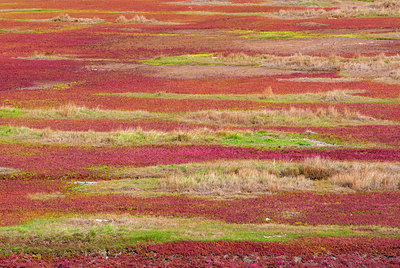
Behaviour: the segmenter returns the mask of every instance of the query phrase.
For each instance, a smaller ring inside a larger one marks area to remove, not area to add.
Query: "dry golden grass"
[[[196,123],[222,125],[251,126],[287,125],[293,126],[330,125],[328,126],[339,125],[379,124],[385,122],[371,117],[362,115],[357,111],[353,111],[345,109],[339,111],[333,107],[329,107],[328,109],[318,109],[315,111],[308,109],[298,109],[293,107],[288,110],[274,110],[252,111],[216,111],[212,110],[187,113],[183,120],[190,123]]]
[[[156,113],[152,113],[145,111],[137,111],[133,112],[125,111],[109,110],[105,110],[97,108],[88,108],[84,106],[80,106],[73,103],[68,103],[70,104],[63,105],[57,108],[49,109],[38,109],[24,110],[26,116],[31,118],[44,119],[106,119],[125,119],[129,120],[144,119],[152,118],[151,119],[161,118],[160,114]],[[11,107],[4,107],[9,109]]]
[[[381,54],[376,56],[370,57],[359,55],[353,58],[344,58],[336,55],[332,55],[329,57],[322,57],[303,55],[300,53],[294,55],[285,57],[270,55],[262,55],[263,61],[260,66],[277,69],[285,69],[303,71],[334,71],[346,73],[350,77],[346,79],[362,79],[367,78],[399,80],[400,78],[400,55],[388,56]]]
[[[19,110],[21,117],[42,119],[115,119],[134,120],[153,119],[174,121],[184,123],[195,123],[208,124],[222,126],[317,126],[338,126],[376,124],[391,125],[396,123],[391,121],[376,119],[372,117],[363,115],[356,111],[347,109],[339,110],[332,106],[328,107],[327,109],[319,108],[315,110],[296,108],[293,107],[287,110],[266,110],[244,111],[224,111],[212,110],[184,113],[153,113],[145,111],[128,111],[104,110],[96,108],[92,109],[71,104],[52,109],[45,109]],[[320,97],[321,101],[328,102],[344,94],[349,94],[349,92],[344,93],[340,92],[327,93]],[[13,107],[0,107],[0,112],[11,113]]]
[[[272,87],[268,86],[270,87],[265,88],[260,97],[260,99],[265,99],[269,98],[274,97],[274,95]]]
[[[133,18],[129,19],[128,19],[124,16],[122,15],[118,17],[114,22],[120,24],[130,24],[128,23],[137,24],[156,24],[160,22],[154,19],[147,19],[145,16],[141,15],[135,15]]]
[[[262,58],[262,62],[260,66],[264,67],[282,69],[287,69],[303,71],[339,71],[338,66],[331,60],[336,60],[339,58],[335,56],[331,58],[303,55],[300,53],[289,56],[285,56],[265,55],[259,56]]]
[[[4,126],[0,128],[0,139],[2,142],[21,143],[29,143],[41,145],[85,146],[130,146],[153,145],[217,145],[240,146],[241,142],[245,146],[253,147],[274,148],[279,147],[296,148],[308,146],[317,147],[325,147],[340,146],[312,139],[307,139],[292,135],[274,132],[269,133],[265,132],[239,131],[222,130],[216,131],[206,128],[202,128],[190,130],[162,131],[145,131],[140,128],[116,131],[105,132],[83,131],[54,131],[49,128],[41,129],[32,129],[25,127],[8,127]],[[252,142],[248,143],[249,139]]]
[[[400,13],[400,3],[397,1],[377,0],[372,3],[364,3],[360,1],[356,2],[351,5],[348,4],[344,5],[340,1],[336,1],[333,5],[340,8],[331,10],[317,9],[295,10],[281,10],[274,15],[284,18],[292,19],[309,18],[341,18],[364,17],[387,16],[398,16]],[[315,4],[315,1],[310,2]]]
[[[162,191],[167,192],[195,195],[225,196],[250,196],[261,195],[275,192],[306,191],[316,191],[317,189],[336,192],[357,191],[394,191],[400,189],[400,168],[399,164],[344,163],[326,160],[317,157],[308,159],[302,162],[289,165],[284,163],[269,165],[265,165],[255,162],[246,165],[234,163],[232,166],[215,165],[200,171],[189,173],[178,173],[167,176],[164,180],[160,180]]]
[[[255,197],[278,192],[294,192],[298,191],[342,193],[349,192],[378,191],[395,191],[400,190],[400,163],[373,163],[332,161],[317,157],[298,162],[290,162],[250,160],[222,161],[203,163],[193,163],[184,165],[115,169],[111,171],[113,176],[129,178],[131,177],[140,178],[135,180],[127,179],[100,182],[96,184],[83,187],[81,191],[93,194],[118,194],[134,196],[151,196],[169,194],[178,194],[223,199]]]
[[[70,16],[67,14],[62,14],[58,16],[51,19],[50,20],[50,21],[55,22],[64,22],[73,23],[90,24],[94,24],[103,22],[106,21],[97,17],[89,18],[74,18]]]
[[[48,128],[37,130],[21,127],[23,128],[15,128],[15,134],[8,137],[15,141],[28,142],[42,144],[78,146],[122,146],[131,145],[154,144],[196,144],[216,137],[223,134],[227,135],[229,134],[224,132],[221,134],[210,130],[206,128],[189,131],[186,132],[180,131],[165,132],[161,131],[143,131],[141,128],[117,131],[107,132],[81,131],[55,131]]]
[[[160,181],[161,191],[168,192],[193,195],[202,195],[226,197],[254,196],[277,192],[308,191],[313,191],[317,184],[316,180],[321,180],[326,179],[339,172],[332,162],[326,162],[319,158],[312,158],[296,165],[292,164],[276,163],[270,164],[260,161],[247,161],[230,163],[226,162],[219,162],[206,166],[202,169],[190,172],[177,172],[170,175]]]
[[[295,181],[290,177],[280,177],[268,170],[259,170],[252,168],[243,167],[223,172],[214,171],[210,171],[202,173],[197,173],[187,176],[182,176],[176,175],[170,176],[161,181],[161,189],[166,192],[199,195],[227,196],[248,195],[261,195],[274,192],[287,191],[299,191],[306,190],[313,187],[313,182],[307,179],[303,176],[298,176]]]
[[[40,200],[44,201],[53,199],[64,198],[65,196],[65,195],[59,192],[46,193],[42,193],[38,192],[39,193],[29,194],[28,193],[28,198],[34,200]]]
[[[352,91],[344,90],[332,90],[334,91],[329,91],[321,94],[321,96],[320,101],[323,102],[328,103],[343,102],[347,100],[352,97],[349,93],[353,93],[354,94]]]
[[[179,23],[172,22],[166,21],[160,21],[153,18],[151,19],[146,18],[144,15],[136,15],[130,19],[127,19],[125,16],[121,15],[114,21],[114,23],[119,24],[166,24],[170,25],[171,24],[181,24]]]
[[[232,53],[226,56],[225,56],[221,54],[217,54],[212,58],[215,63],[215,64],[230,65],[258,65],[261,63],[261,59],[259,57],[255,56],[250,56],[244,53]]]
[[[360,165],[354,165],[351,169],[346,172],[339,173],[333,176],[329,179],[332,183],[343,187],[347,187],[354,190],[359,191],[392,191],[400,189],[400,167],[393,168],[389,168],[384,166],[373,164],[364,165],[358,164]]]
[[[400,80],[400,68],[399,68],[395,70],[394,70],[389,73],[389,77],[394,80]]]
[[[400,55],[392,56],[387,56],[383,54],[372,57],[368,57],[359,55],[354,58],[344,58],[339,56],[333,55],[329,57],[322,57],[303,55],[300,53],[294,55],[285,57],[270,55],[259,56],[263,58],[262,66],[272,68],[289,69],[303,71],[339,71],[344,72],[355,78],[369,78],[390,77],[393,79],[398,79],[397,73],[400,68]]]

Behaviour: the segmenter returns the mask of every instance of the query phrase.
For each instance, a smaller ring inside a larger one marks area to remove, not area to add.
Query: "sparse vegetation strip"
[[[85,146],[129,146],[152,145],[214,145],[237,146],[264,148],[299,147],[307,146],[310,147],[333,147],[338,145],[331,144],[316,140],[310,139],[309,135],[293,134],[284,134],[261,131],[252,132],[234,131],[213,131],[207,128],[184,131],[171,131],[167,132],[157,131],[143,131],[141,128],[135,129],[107,132],[81,131],[55,131],[48,129],[32,129],[24,127],[18,127],[0,126],[0,142],[7,143],[17,143],[41,145]]]
[[[175,99],[198,99],[221,100],[232,100],[251,101],[273,103],[400,103],[400,98],[384,98],[373,98],[354,95],[355,94],[363,93],[363,91],[357,90],[337,90],[320,93],[293,94],[279,95],[274,95],[273,89],[267,87],[263,93],[264,94],[222,94],[224,95],[216,94],[184,94],[161,92],[152,93],[142,92],[109,93],[100,93],[97,95],[125,97],[138,98]]]
[[[364,125],[392,125],[397,123],[391,121],[378,119],[360,114],[359,112],[346,109],[339,110],[334,107],[329,106],[325,109],[319,108],[315,110],[296,108],[291,108],[287,110],[267,110],[245,111],[217,111],[213,110],[185,113],[154,113],[143,111],[125,111],[94,109],[72,105],[66,105],[56,109],[21,109],[10,107],[2,107],[0,110],[0,117],[17,117],[43,119],[114,119],[133,120],[152,119],[171,120],[184,123],[205,124],[224,126],[243,126],[248,127],[261,126],[324,126],[328,127],[339,126]],[[330,98],[329,94],[326,98]]]
[[[91,169],[101,176],[111,176],[117,178],[137,178],[99,182],[95,184],[78,186],[77,190],[92,194],[118,194],[134,196],[150,196],[166,194],[183,194],[191,196],[206,196],[214,198],[231,198],[259,196],[282,192],[296,192],[301,191],[345,193],[349,192],[380,191],[400,191],[400,165],[396,163],[391,164],[373,163],[341,162],[318,158],[307,158],[300,162],[270,162],[257,160],[227,161],[222,161],[207,163],[173,165],[138,168],[130,168],[96,167]]]
[[[153,217],[149,216],[138,217],[126,215],[106,214],[98,214],[89,216],[79,215],[64,216],[57,219],[37,219],[25,224],[9,227],[0,227],[0,248],[3,256],[13,253],[23,252],[27,254],[43,254],[49,256],[67,256],[73,254],[89,254],[100,253],[106,250],[113,252],[123,252],[128,248],[142,244],[174,242],[187,240],[194,241],[233,241],[286,242],[301,237],[356,237],[360,236],[373,237],[388,237],[395,238],[400,236],[400,231],[396,228],[373,226],[312,226],[296,226],[270,223],[262,224],[233,224],[196,218]]]

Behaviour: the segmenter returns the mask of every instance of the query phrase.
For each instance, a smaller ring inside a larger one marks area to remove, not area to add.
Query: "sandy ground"
[[[400,40],[370,40],[354,38],[338,37],[323,38],[291,39],[279,39],[257,40],[237,40],[233,43],[240,46],[244,49],[265,53],[272,54],[291,55],[299,52],[306,55],[329,55],[334,54],[345,55],[361,53],[366,54],[395,53],[400,52]]]
[[[281,70],[275,69],[270,69],[262,67],[242,66],[221,66],[199,65],[159,65],[153,66],[149,65],[122,63],[108,63],[101,65],[92,65],[85,67],[89,70],[94,71],[126,71],[133,75],[139,75],[149,77],[192,79],[218,77],[244,77],[267,76],[287,74],[298,73],[298,71]]]

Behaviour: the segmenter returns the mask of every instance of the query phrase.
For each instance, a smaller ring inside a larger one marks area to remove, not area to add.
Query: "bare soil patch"
[[[0,168],[0,175],[4,175],[16,173],[19,171],[16,170],[11,168],[1,167]]]
[[[92,65],[85,67],[89,70],[94,71],[124,71],[139,75],[150,77],[155,77],[175,79],[193,79],[217,77],[244,77],[267,76],[290,74],[295,73],[295,71],[285,70],[271,69],[263,67],[243,66],[221,66],[199,65],[164,65],[152,66],[139,64],[119,63],[108,63],[101,65]]]
[[[251,50],[269,54],[288,55],[299,53],[310,55],[319,55],[328,56],[332,54],[345,55],[355,55],[361,51],[365,54],[377,54],[384,53],[391,54],[400,52],[400,41],[396,40],[368,40],[355,38],[337,37],[326,37],[322,38],[296,39],[250,40],[236,40],[234,45],[240,45],[245,50]]]
[[[19,90],[35,90],[46,89],[50,89],[58,85],[68,83],[64,81],[42,81],[38,82],[35,82],[33,86],[25,87],[16,89]]]
[[[334,78],[324,77],[302,77],[298,78],[278,78],[277,81],[285,81],[300,82],[304,82],[325,83],[340,83],[351,82],[360,81],[360,79],[347,77]]]

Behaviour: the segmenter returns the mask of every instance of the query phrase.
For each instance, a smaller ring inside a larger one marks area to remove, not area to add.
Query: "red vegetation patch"
[[[232,100],[218,100],[196,99],[163,99],[141,98],[129,98],[117,96],[109,96],[93,95],[90,93],[74,91],[76,92],[41,90],[13,92],[8,91],[1,94],[2,98],[0,101],[0,105],[7,105],[16,107],[33,108],[57,108],[64,105],[72,103],[78,106],[84,106],[90,108],[112,109],[119,110],[142,110],[156,112],[183,112],[205,110],[220,110],[224,109],[233,110],[239,110],[260,109],[264,107],[272,107],[277,106],[272,104],[266,104],[248,101]]]
[[[27,193],[61,191],[63,184],[53,181],[28,180],[30,181],[0,181],[0,210],[2,214],[1,225],[12,225],[45,215],[52,215],[57,216],[70,213],[124,213],[135,215],[183,216],[192,217],[201,217],[235,223],[265,223],[267,218],[272,219],[267,222],[296,224],[327,225],[331,224],[346,225],[380,225],[396,227],[400,226],[400,209],[398,205],[400,201],[400,193],[396,192],[388,193],[336,194],[292,193],[278,194],[252,199],[241,199],[222,201],[166,196],[150,198],[137,198],[126,196],[109,195],[105,196],[93,196],[75,195],[68,197],[49,200],[32,200],[27,197]]]
[[[25,209],[26,204],[30,203],[30,199],[27,198],[27,195],[39,192],[43,193],[60,192],[64,191],[64,184],[59,181],[49,180],[44,181],[30,180],[22,180],[14,181],[0,180],[0,213],[2,216],[0,219],[0,225],[9,225],[20,224],[32,218],[36,218],[44,214],[38,214],[31,206],[29,209]]]
[[[400,226],[399,207],[400,193],[346,194],[329,194],[321,195],[309,193],[299,193],[297,194],[282,194],[269,196],[262,198],[227,201],[215,201],[174,197],[136,198],[117,196],[71,198],[64,200],[40,201],[31,203],[33,207],[40,208],[48,213],[60,211],[65,213],[69,212],[102,213],[116,212],[121,213],[128,213],[134,215],[149,215],[196,216],[222,220],[234,223],[256,223],[265,222],[266,217],[271,218],[273,222],[294,224],[296,223],[317,225],[322,224],[357,225],[373,225]],[[285,211],[294,212],[292,217],[287,217]]]
[[[247,101],[225,100],[187,99],[164,99],[142,98],[129,98],[125,97],[93,95],[85,92],[77,92],[69,91],[61,92],[45,90],[34,90],[36,91],[12,92],[5,92],[0,95],[4,98],[0,101],[0,105],[7,105],[16,107],[33,108],[56,108],[68,104],[73,103],[79,106],[85,106],[89,108],[94,108],[124,110],[142,110],[154,112],[184,112],[206,110],[242,110],[265,109],[289,109],[293,107],[307,109],[313,109],[335,107],[340,110],[346,109],[354,111],[359,111],[361,114],[371,116],[379,119],[394,120],[400,120],[400,104],[394,103],[357,103],[335,104],[303,103],[305,104],[279,104]]]
[[[104,257],[99,255],[91,256],[73,256],[65,258],[53,258],[45,257],[38,258],[32,255],[12,255],[4,257],[0,257],[0,261],[6,266],[14,266],[69,267],[84,266],[89,263],[96,266],[141,266],[164,267],[272,267],[315,266],[366,266],[376,267],[400,265],[400,245],[398,240],[381,238],[315,238],[311,239],[299,239],[289,243],[236,242],[230,241],[206,242],[193,242],[189,241],[172,243],[136,246],[129,249],[135,253],[126,253]]]
[[[266,150],[251,148],[212,146],[157,146],[92,148],[70,147],[42,146],[8,145],[4,144],[0,146],[0,166],[18,168],[35,174],[52,175],[62,175],[74,173],[85,174],[89,174],[88,167],[95,166],[109,165],[116,166],[146,166],[164,164],[172,164],[229,159],[265,159],[288,160],[301,160],[306,158],[320,156],[327,159],[373,161],[400,161],[400,150],[394,149],[300,149]]]
[[[3,69],[0,73],[0,94],[2,94],[1,100],[8,97],[12,98],[12,94],[7,96],[7,94],[3,95],[5,90],[16,90],[28,87],[33,87],[35,83],[46,82],[72,82],[82,78],[83,74],[80,70],[82,63],[78,62],[58,60],[57,61],[39,60],[18,60],[5,57],[0,57],[0,63]]]
[[[328,25],[320,28],[335,29],[354,29],[352,30],[361,29],[397,29],[400,25],[400,17],[371,17],[369,18],[355,18],[333,19],[321,19],[309,20],[311,21],[319,23],[327,24]],[[298,22],[304,22],[303,20]],[[319,27],[314,27],[317,28]]]
[[[192,94],[261,94],[267,87],[271,87],[274,94],[294,94],[324,92],[341,89],[362,89],[368,92],[359,95],[374,97],[397,97],[400,87],[396,85],[388,85],[370,82],[357,82],[333,83],[311,82],[277,81],[281,78],[323,77],[332,78],[338,77],[333,73],[307,74],[302,73],[269,77],[255,77],[243,79],[234,78],[214,79],[175,79],[147,78],[131,75],[126,72],[91,72],[85,73],[80,63],[61,61],[44,61],[4,60],[3,62],[11,72],[3,72],[2,89],[15,89],[12,91],[2,91],[0,104],[31,108],[36,107],[58,107],[64,104],[73,103],[94,108],[98,107],[107,109],[130,110],[142,110],[164,112],[195,111],[213,109],[240,109],[287,108],[291,106],[302,107],[327,107],[329,104],[279,104],[244,101],[185,99],[187,100],[169,99],[146,99],[110,96],[93,95],[99,93],[146,92],[166,92]],[[398,104],[338,104],[338,108],[346,106],[369,115],[375,115],[376,108],[382,112],[382,117],[388,119],[400,119]],[[85,81],[70,89],[56,90],[14,90],[19,88],[32,87],[36,83],[49,81],[53,83],[56,76],[59,81]]]
[[[400,18],[396,17],[382,17],[360,18],[334,19],[318,19],[296,20],[292,20],[278,19],[259,16],[247,16],[243,17],[238,17],[211,19],[209,18],[204,22],[196,24],[197,27],[204,28],[231,28],[234,24],[236,29],[247,30],[270,31],[298,31],[314,29],[351,29],[355,30],[360,29],[395,29],[400,27]],[[310,27],[300,25],[305,22],[315,22],[322,25]]]
[[[122,0],[115,0],[111,2],[106,0],[96,0],[95,2],[91,1],[90,2],[77,0],[71,0],[67,2],[60,1],[44,0],[31,0],[27,1],[20,1],[15,7],[9,6],[11,8],[36,8],[59,9],[69,10],[72,6],[76,10],[85,10],[92,9],[108,11],[121,11],[121,6],[125,10],[143,11],[168,10],[169,5],[165,5],[162,3],[172,2],[176,0],[161,0],[163,1],[155,0],[150,1],[140,0],[136,1]]]
[[[336,128],[314,128],[318,133],[322,133],[326,135],[335,135],[342,136],[346,137],[355,142],[371,142],[382,143],[394,146],[400,146],[400,126],[354,126],[356,127]]]

